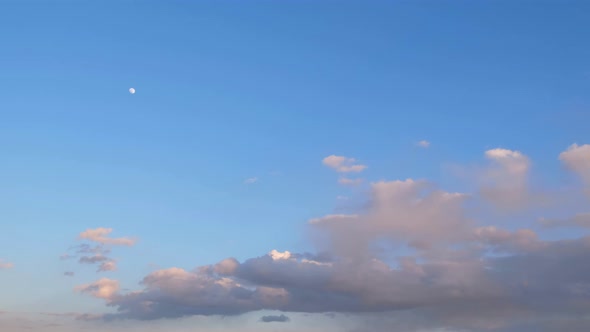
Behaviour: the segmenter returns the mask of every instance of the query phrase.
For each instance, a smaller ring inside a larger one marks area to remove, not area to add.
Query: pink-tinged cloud
[[[573,144],[567,150],[560,153],[559,158],[568,168],[579,175],[585,183],[586,185],[590,187],[590,144],[581,145]]]
[[[361,172],[368,167],[365,165],[359,164],[355,164],[356,162],[355,158],[350,158],[342,156],[331,155],[326,157],[321,162],[326,166],[336,170],[337,172],[346,173],[357,173]]]
[[[14,267],[14,264],[10,262],[5,261],[1,259],[0,260],[0,270],[5,269],[10,269]]]
[[[573,227],[590,228],[590,213],[578,213],[572,217],[564,219],[552,219],[540,218],[539,223],[543,226],[548,228],[555,227]]]
[[[367,331],[396,330],[402,323],[406,331],[434,330],[511,332],[518,331],[587,331],[562,322],[587,322],[585,314],[589,308],[590,268],[586,263],[590,252],[590,237],[582,234],[576,238],[546,240],[530,229],[512,230],[499,226],[505,214],[482,214],[480,200],[498,198],[445,191],[427,180],[408,179],[373,183],[365,205],[354,214],[334,214],[310,220],[307,225],[316,253],[271,250],[268,254],[240,261],[230,257],[212,265],[198,266],[190,270],[171,268],[154,271],[143,278],[140,291],[118,292],[118,283],[108,279],[82,286],[78,290],[106,300],[115,311],[103,319],[135,319],[146,320],[201,315],[235,315],[262,310],[307,313],[343,313],[361,316],[383,313],[395,320],[391,325],[370,327]],[[514,198],[531,196],[526,179],[531,162],[520,152],[497,149],[485,152],[491,163],[480,175],[488,181],[484,187]],[[585,225],[587,215],[570,211],[576,218],[566,221],[553,221],[550,226]],[[500,210],[503,204],[494,204]]]
[[[136,242],[136,239],[126,238],[111,238],[107,236],[112,233],[113,229],[109,228],[97,228],[95,229],[89,229],[79,234],[79,238],[84,239],[102,244],[109,245],[133,246]]]
[[[74,287],[74,290],[81,293],[89,294],[95,297],[107,300],[112,300],[119,290],[119,281],[106,278],[102,278],[95,282]]]
[[[499,208],[512,210],[526,207],[534,200],[530,192],[528,178],[531,164],[529,158],[520,152],[506,149],[497,148],[485,151],[485,156],[490,162],[489,166],[481,172],[479,176],[480,186],[480,193],[482,197],[489,201]]]

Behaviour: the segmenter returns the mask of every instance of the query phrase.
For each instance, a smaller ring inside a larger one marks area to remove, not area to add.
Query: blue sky
[[[73,291],[74,286],[99,280],[94,267],[58,259],[71,246],[83,243],[76,237],[86,229],[113,228],[112,238],[137,237],[134,247],[112,247],[119,268],[107,277],[118,280],[124,288],[139,289],[138,282],[153,270],[176,267],[188,270],[234,256],[240,262],[276,251],[313,252],[318,248],[309,234],[307,220],[325,215],[361,212],[370,200],[371,181],[426,178],[451,193],[475,190],[479,184],[455,175],[458,169],[479,169],[488,163],[483,152],[496,148],[520,151],[531,160],[530,176],[533,187],[559,188],[583,186],[584,171],[568,172],[557,156],[572,144],[590,144],[590,87],[589,4],[582,1],[166,1],[80,1],[6,1],[0,5],[0,204],[0,258],[15,265],[0,272],[1,293],[0,312],[42,312],[50,306],[57,312],[101,312],[110,310],[101,302]],[[339,174],[321,163],[329,155],[352,157],[368,169],[349,177],[364,179],[360,187],[338,185]],[[587,199],[579,194],[542,215],[564,217],[583,212]],[[543,213],[529,209],[511,216],[510,230],[526,227]],[[571,233],[554,229],[537,231],[553,241]],[[303,323],[310,317],[297,319],[293,313],[289,328],[312,328]],[[212,331],[224,325],[212,319],[199,325]],[[259,329],[256,311],[248,324]],[[415,145],[423,139],[431,143],[427,149]],[[63,277],[64,271],[76,271],[74,278]],[[343,327],[327,322],[337,332]]]

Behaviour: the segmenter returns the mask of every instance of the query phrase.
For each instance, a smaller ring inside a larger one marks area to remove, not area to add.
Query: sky
[[[72,1],[9,0],[0,2],[0,329],[7,332],[52,331],[155,331],[442,332],[587,331],[590,327],[590,271],[586,263],[590,248],[590,22],[588,1],[320,1]]]

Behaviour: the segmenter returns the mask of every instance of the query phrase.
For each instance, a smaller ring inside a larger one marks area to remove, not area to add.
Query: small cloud
[[[109,300],[119,291],[119,281],[106,278],[102,278],[96,282],[75,287],[74,290],[81,293],[86,293],[98,298]]]
[[[340,195],[336,197],[338,201],[339,200],[348,200],[349,198],[349,197],[341,195]]]
[[[110,250],[109,249],[105,249],[103,245],[101,244],[94,246],[92,246],[88,244],[82,244],[69,248],[72,249],[76,249],[76,253],[79,254],[109,254]]]
[[[363,180],[361,179],[360,179],[341,178],[338,181],[339,184],[353,186],[359,185],[361,184]]]
[[[258,182],[259,179],[256,177],[251,177],[253,178],[249,178],[244,181],[244,184],[253,184],[257,182]]]
[[[93,256],[84,256],[79,259],[79,263],[84,264],[95,264],[101,262],[103,262],[109,260],[109,258],[105,256],[100,255],[97,255]]]
[[[97,271],[98,272],[114,271],[117,269],[116,262],[111,260],[111,261],[102,262]]]
[[[422,140],[418,142],[415,144],[419,147],[423,148],[427,148],[432,144],[429,141],[425,140]]]
[[[326,166],[334,169],[338,172],[343,173],[355,172],[357,173],[361,172],[368,167],[365,165],[359,164],[355,164],[356,159],[342,156],[331,155],[326,157],[321,162]]]
[[[327,215],[323,217],[311,219],[307,222],[310,224],[318,224],[331,222],[348,221],[354,220],[358,219],[359,216],[355,214],[330,214],[332,215]]]
[[[1,259],[0,260],[0,270],[5,269],[10,269],[14,267],[14,264],[10,262],[5,261]]]
[[[278,316],[274,315],[262,316],[260,319],[260,321],[265,323],[276,322],[282,322],[282,323],[291,321],[289,320],[291,319],[287,316],[282,314]]]
[[[95,229],[88,229],[80,234],[79,237],[80,239],[84,239],[102,244],[115,245],[128,246],[132,246],[136,243],[136,239],[126,238],[111,238],[107,236],[114,230],[111,228],[97,228]]]
[[[76,274],[74,272],[70,271],[66,271],[65,273],[64,271],[64,276],[72,277]]]

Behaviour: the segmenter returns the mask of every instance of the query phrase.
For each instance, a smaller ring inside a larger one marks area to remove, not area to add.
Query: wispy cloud
[[[14,264],[10,262],[5,261],[1,259],[0,260],[0,270],[3,269],[10,269],[14,267]]]
[[[336,170],[337,172],[346,173],[357,173],[361,172],[368,167],[365,165],[356,163],[356,159],[347,157],[334,155],[329,155],[331,156],[325,157],[321,162],[326,166]]]
[[[107,236],[112,233],[113,229],[109,228],[97,228],[95,229],[89,229],[79,234],[79,239],[84,239],[102,244],[114,245],[129,246],[133,246],[137,241],[134,239],[122,237],[123,238],[111,238]]]
[[[283,323],[291,321],[289,320],[291,319],[287,316],[283,314],[279,315],[272,315],[262,316],[260,319],[260,321],[265,323],[278,322]]]
[[[430,147],[431,143],[429,141],[425,140],[422,140],[416,143],[417,146],[422,148],[426,148]]]
[[[246,178],[248,179],[244,180],[244,184],[253,184],[258,182],[260,180],[256,177],[252,177],[250,178]]]

